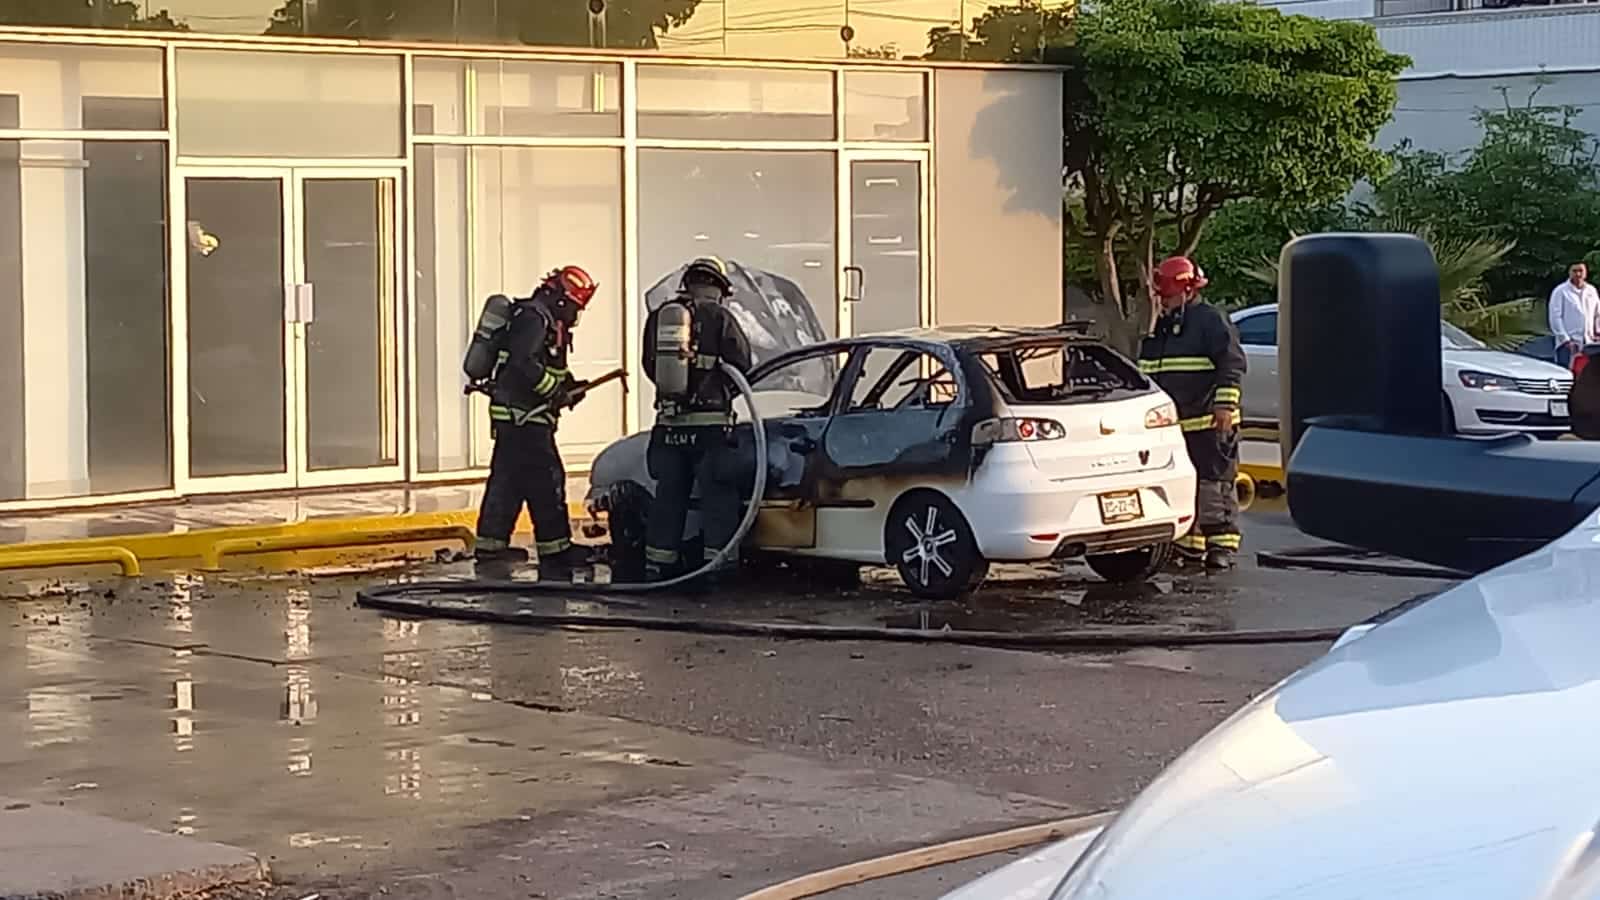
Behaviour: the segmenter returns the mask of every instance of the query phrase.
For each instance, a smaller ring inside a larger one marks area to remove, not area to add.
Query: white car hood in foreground
[[[1061,900],[1354,900],[1499,900],[1507,898],[1595,899],[1593,885],[1568,893],[1597,855],[1588,845],[1600,813],[1600,527],[1594,516],[1556,543],[1432,599],[1337,649],[1246,706],[1178,759],[1116,819],[1083,855]],[[1001,890],[955,894],[962,900],[1049,896]]]

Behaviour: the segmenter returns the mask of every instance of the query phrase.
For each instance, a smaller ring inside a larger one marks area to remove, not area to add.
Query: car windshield
[[[1486,345],[1463,330],[1448,322],[1441,322],[1441,349],[1470,350],[1480,350],[1489,349]]]

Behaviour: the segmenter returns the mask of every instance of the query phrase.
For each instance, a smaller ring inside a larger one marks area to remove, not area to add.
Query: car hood
[[[1049,845],[1025,856],[945,896],[943,900],[1045,900],[1060,881],[1063,874],[1089,846],[1102,829],[1094,828]]]
[[[1444,367],[1450,371],[1477,371],[1514,378],[1535,379],[1563,378],[1571,379],[1573,373],[1558,365],[1518,354],[1491,350],[1472,350],[1446,349],[1443,353]]]
[[[1600,629],[1600,527],[1593,513],[1577,529],[1545,548],[1445,592],[1350,641],[1250,703],[1184,754],[1129,806],[1083,855],[1056,900],[1264,900],[1277,897],[1299,900],[1595,897],[1591,891],[1560,893],[1596,874],[1573,869],[1594,865],[1593,831],[1600,818],[1600,772],[1593,762],[1600,735],[1600,655],[1594,648]],[[998,894],[964,895],[963,900],[1005,897]]]

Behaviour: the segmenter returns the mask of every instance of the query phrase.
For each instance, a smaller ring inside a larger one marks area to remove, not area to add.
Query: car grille
[[[1568,393],[1574,381],[1570,378],[1540,379],[1516,379],[1517,388],[1519,392],[1533,395],[1564,395]]]

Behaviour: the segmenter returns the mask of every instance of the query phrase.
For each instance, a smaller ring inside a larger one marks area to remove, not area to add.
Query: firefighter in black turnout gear
[[[655,581],[693,570],[714,556],[733,537],[741,517],[740,474],[748,471],[751,461],[730,458],[736,387],[719,366],[724,363],[748,373],[753,362],[747,337],[724,303],[733,290],[724,264],[716,258],[700,258],[687,265],[675,297],[649,315],[645,328],[643,357],[645,374],[655,384],[657,416],[647,452],[648,470],[658,483],[646,526],[646,576]],[[704,560],[683,560],[681,548],[692,489],[699,482]]]
[[[527,553],[509,542],[522,506],[526,505],[533,524],[541,577],[565,575],[587,561],[587,552],[572,543],[565,487],[565,471],[555,439],[559,417],[572,392],[582,387],[567,370],[574,326],[598,287],[588,273],[574,265],[552,271],[528,297],[510,301],[498,295],[487,302],[463,366],[470,381],[467,389],[487,392],[494,445],[487,484],[479,511],[475,555],[479,561],[522,561]]]
[[[1153,294],[1161,309],[1151,334],[1143,340],[1139,365],[1175,402],[1190,458],[1198,474],[1195,529],[1177,541],[1181,558],[1204,559],[1207,569],[1232,569],[1241,541],[1236,486],[1239,456],[1238,423],[1241,381],[1248,365],[1233,325],[1221,311],[1200,301],[1198,293],[1208,282],[1199,267],[1186,257],[1172,257],[1161,262],[1154,273]]]

